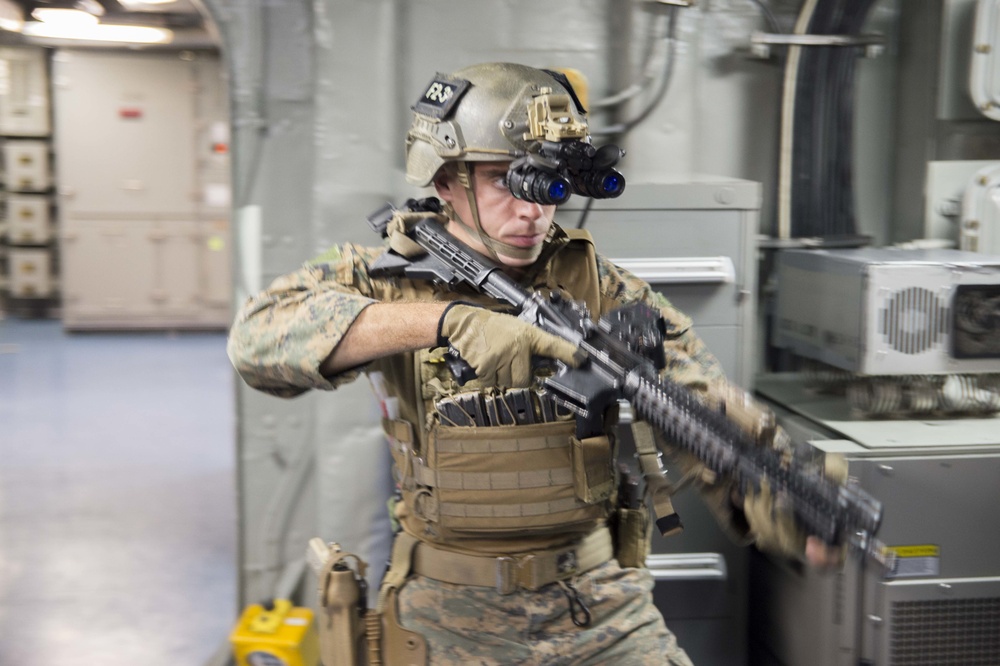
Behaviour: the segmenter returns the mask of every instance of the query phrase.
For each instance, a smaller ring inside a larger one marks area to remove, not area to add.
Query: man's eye
[[[507,175],[503,174],[496,177],[494,182],[497,187],[503,189],[507,189],[508,186]]]

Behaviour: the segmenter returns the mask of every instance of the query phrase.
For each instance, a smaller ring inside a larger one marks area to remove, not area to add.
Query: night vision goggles
[[[625,178],[614,167],[624,154],[623,149],[611,144],[596,148],[587,141],[589,131],[586,122],[578,120],[571,111],[571,104],[583,110],[574,94],[555,93],[551,88],[543,88],[528,103],[528,131],[524,136],[528,147],[528,154],[518,158],[512,163],[507,175],[507,185],[513,195],[520,199],[544,205],[558,205],[564,203],[572,193],[593,198],[611,198],[619,196],[625,189]],[[573,91],[566,81],[567,90]]]
[[[507,186],[516,198],[544,205],[558,205],[566,202],[572,193],[594,198],[613,198],[622,194],[625,188],[624,176],[613,168],[624,154],[623,150],[612,144],[597,148],[580,140],[571,140],[562,142],[541,142],[538,151],[519,158],[512,162],[507,174]]]

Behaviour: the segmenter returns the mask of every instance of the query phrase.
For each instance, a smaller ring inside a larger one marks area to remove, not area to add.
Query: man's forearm
[[[397,353],[430,347],[436,343],[438,322],[448,303],[413,302],[409,303],[376,303],[367,307],[360,313],[339,343],[320,367],[321,374],[329,376],[382,357]]]

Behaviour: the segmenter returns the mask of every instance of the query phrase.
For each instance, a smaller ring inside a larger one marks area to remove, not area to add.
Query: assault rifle
[[[852,550],[870,556],[887,567],[885,548],[874,537],[881,522],[882,504],[853,483],[838,484],[816,469],[771,447],[759,446],[750,435],[719,410],[704,403],[687,388],[658,376],[665,363],[662,344],[664,325],[659,313],[640,303],[615,310],[594,322],[584,304],[561,297],[559,293],[544,294],[523,288],[494,263],[452,236],[435,217],[410,216],[403,233],[424,251],[414,256],[404,256],[390,249],[369,268],[372,277],[393,276],[430,280],[453,287],[464,284],[509,306],[517,317],[577,345],[586,357],[576,369],[558,362],[559,371],[544,380],[545,390],[576,415],[578,436],[587,436],[603,430],[605,411],[624,398],[638,416],[654,426],[666,439],[702,462],[711,472],[733,478],[742,492],[759,489],[765,479],[775,496],[787,504],[800,528],[831,546],[849,545]],[[388,204],[367,218],[373,230],[385,237],[397,209]],[[409,200],[404,209],[407,213],[441,212],[437,199]],[[461,384],[475,376],[470,367],[453,352],[449,367]]]

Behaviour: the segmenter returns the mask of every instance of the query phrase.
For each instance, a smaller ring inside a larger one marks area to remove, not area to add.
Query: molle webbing
[[[512,504],[507,505],[499,504],[490,505],[484,504],[463,504],[452,502],[442,503],[439,509],[439,516],[443,517],[466,518],[480,518],[510,519],[546,516],[572,511],[578,507],[580,503],[575,497],[568,497],[563,499],[543,502]]]
[[[580,479],[592,477],[598,455],[610,461],[610,444],[581,454],[573,439],[574,421],[562,421],[528,425],[483,428],[435,426],[431,429],[427,450],[418,456],[406,442],[411,430],[399,422],[387,421],[383,424],[390,437],[404,503],[427,529],[443,537],[475,536],[482,537],[492,534],[553,534],[568,532],[607,516],[606,495],[581,488]]]
[[[456,440],[437,440],[437,450],[442,453],[496,454],[565,448],[567,444],[565,439],[549,437],[532,437],[528,438],[508,439],[499,438],[472,441]]]
[[[487,490],[494,489],[504,489],[508,490],[546,487],[554,485],[564,485],[573,481],[573,469],[568,466],[559,468],[513,472],[452,472],[436,471],[417,461],[414,465],[413,474],[417,482],[423,485],[445,489]]]

